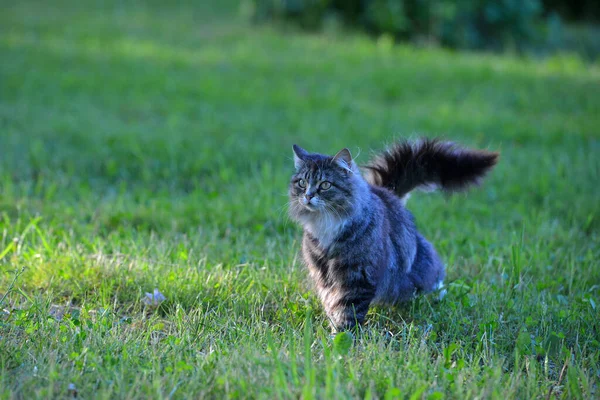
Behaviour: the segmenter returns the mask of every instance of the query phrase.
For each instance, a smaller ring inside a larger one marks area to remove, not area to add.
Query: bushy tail
[[[497,163],[499,157],[498,153],[479,150],[470,150],[462,148],[455,144],[437,139],[421,139],[415,142],[402,141],[395,144],[390,148],[373,158],[364,168],[366,173],[365,177],[370,184],[387,188],[395,192],[398,196],[403,197],[413,190],[419,188],[427,190],[438,189],[450,192],[462,190],[473,184],[477,184],[484,175]]]

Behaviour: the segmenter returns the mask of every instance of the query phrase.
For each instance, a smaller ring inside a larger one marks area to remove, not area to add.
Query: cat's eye
[[[327,181],[323,181],[319,186],[320,189],[323,190],[327,190],[331,188],[331,183]]]
[[[306,183],[305,180],[301,179],[297,182],[297,183],[300,188],[304,188],[306,187]]]

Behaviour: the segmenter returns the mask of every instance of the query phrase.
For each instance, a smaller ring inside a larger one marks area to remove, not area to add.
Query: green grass
[[[547,398],[590,398],[599,395],[600,332],[600,66],[567,57],[533,60],[396,46],[358,36],[311,36],[246,26],[230,16],[238,7],[232,2],[219,2],[219,8],[182,3],[169,9],[165,2],[85,3],[64,0],[55,2],[4,1],[0,18],[0,293],[0,319],[0,398],[66,398],[73,383],[81,398],[426,398]],[[394,138],[419,135],[442,136],[468,145],[502,151],[502,161],[481,188],[456,197],[418,193],[408,202],[423,233],[433,242],[448,266],[449,293],[441,303],[428,296],[396,309],[372,309],[365,329],[351,348],[330,339],[326,320],[298,256],[300,230],[286,218],[286,196],[293,142],[313,151],[332,153],[347,145],[361,162]],[[156,310],[144,306],[143,295],[157,287],[168,299]]]

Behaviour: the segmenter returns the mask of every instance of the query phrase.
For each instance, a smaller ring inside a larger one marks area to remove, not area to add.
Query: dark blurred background
[[[242,5],[243,12],[255,22],[274,21],[284,22],[311,31],[338,29],[356,29],[376,35],[388,35],[400,41],[406,41],[416,44],[439,44],[450,48],[505,51],[543,55],[560,51],[575,52],[588,59],[596,59],[600,54],[600,1],[594,0],[384,0],[246,0]]]

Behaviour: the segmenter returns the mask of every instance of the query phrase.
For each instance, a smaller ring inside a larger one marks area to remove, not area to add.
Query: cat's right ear
[[[305,158],[308,154],[308,152],[297,145],[293,144],[294,158],[294,164],[296,169],[300,169],[304,164],[304,160]]]

